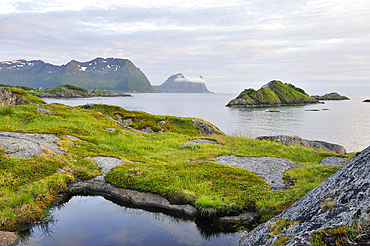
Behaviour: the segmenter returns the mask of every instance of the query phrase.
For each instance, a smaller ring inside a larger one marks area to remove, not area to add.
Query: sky
[[[0,0],[0,61],[8,61],[20,59],[39,60],[57,65],[65,64],[74,59],[82,62],[89,61],[97,57],[129,59],[144,72],[152,85],[160,85],[170,76],[179,73],[189,77],[203,76],[209,90],[218,93],[238,93],[247,88],[258,88],[272,80],[279,80],[303,88],[311,95],[336,91],[342,94],[357,94],[370,95],[370,0],[219,0],[182,0],[178,1],[162,0],[111,0],[56,0]]]

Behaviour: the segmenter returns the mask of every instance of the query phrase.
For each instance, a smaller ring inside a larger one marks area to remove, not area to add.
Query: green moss
[[[270,238],[273,236],[280,236],[283,230],[284,229],[291,230],[289,229],[300,222],[296,221],[291,221],[291,219],[289,218],[283,219],[285,220],[280,219],[277,221],[272,223],[267,227],[270,229],[270,233],[268,234],[268,238]]]

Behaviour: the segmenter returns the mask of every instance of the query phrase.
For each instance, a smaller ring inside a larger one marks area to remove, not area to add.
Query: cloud
[[[205,83],[206,81],[201,77],[188,77],[184,76],[182,77],[178,77],[173,80],[176,82],[186,82],[201,83]]]
[[[38,59],[57,64],[64,64],[73,59],[86,61],[99,56],[125,58],[132,60],[147,76],[153,84],[159,84],[176,71],[186,74],[200,74],[207,78],[207,87],[216,92],[237,92],[247,87],[257,88],[273,79],[288,81],[315,93],[325,93],[328,85],[341,86],[356,81],[356,85],[361,84],[361,93],[367,87],[367,79],[370,75],[370,27],[367,22],[369,11],[367,0],[349,1],[289,0],[275,1],[271,0],[227,1],[174,1],[138,1],[134,3],[126,1],[64,1],[60,2],[40,1],[6,1],[0,3],[0,54],[3,60],[26,59]]]

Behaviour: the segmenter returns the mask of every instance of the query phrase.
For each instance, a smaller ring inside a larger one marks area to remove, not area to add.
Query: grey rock
[[[143,206],[147,206],[156,207],[183,212],[183,213],[194,216],[198,213],[198,210],[194,207],[190,205],[176,205],[172,204],[165,198],[157,194],[152,193],[120,188],[115,187],[111,184],[105,182],[101,176],[97,178],[86,180],[80,180],[78,179],[73,181],[68,184],[69,192],[81,192],[86,191],[101,192],[112,195],[118,199],[131,202],[137,205]]]
[[[262,177],[274,190],[280,190],[289,188],[285,183],[283,179],[284,174],[288,169],[301,167],[300,165],[290,161],[286,159],[273,157],[246,157],[224,156],[220,156],[215,159],[217,163],[232,165],[236,165],[256,173]]]
[[[97,163],[98,166],[102,168],[101,173],[102,171],[102,173],[104,177],[109,171],[115,167],[124,163],[123,161],[117,158],[113,157],[92,157],[92,160]]]
[[[145,126],[147,127],[142,128],[140,131],[144,133],[150,133],[148,134],[154,133],[153,129],[149,126]]]
[[[214,131],[214,130],[218,130],[219,132],[219,129],[216,129],[212,126],[200,121],[193,119],[192,118],[193,125],[196,126],[200,134],[207,136],[213,136],[215,134]]]
[[[42,108],[37,108],[37,112],[40,114],[56,114],[54,113],[56,112],[52,111]]]
[[[317,187],[312,190],[282,213],[256,228],[246,236],[240,240],[240,245],[272,245],[267,243],[267,238],[270,231],[267,226],[280,219],[288,219],[300,222],[290,230],[283,233],[278,237],[284,237],[293,238],[289,245],[299,245],[301,244],[294,244],[298,239],[305,243],[301,245],[312,245],[308,240],[314,231],[318,231],[326,228],[333,228],[342,225],[350,226],[358,217],[369,217],[370,205],[370,146],[357,156],[348,162],[347,164]],[[337,203],[332,209],[324,211],[321,209],[321,205],[329,201],[333,201]]]
[[[77,141],[83,141],[77,137],[70,135],[64,135],[67,137]]]
[[[208,144],[218,144],[218,142],[213,140],[201,139],[196,139],[194,140],[188,141],[188,143],[193,143]]]
[[[117,129],[113,128],[105,128],[106,130],[111,131],[115,131]]]
[[[330,156],[332,157],[325,157],[320,163],[320,165],[328,165],[337,167],[341,167],[345,165],[346,161],[346,158],[334,157]]]
[[[337,153],[342,155],[346,154],[346,150],[343,146],[322,141],[310,140],[303,139],[299,137],[295,136],[280,135],[278,136],[263,136],[257,137],[258,140],[262,140],[273,141],[281,143],[288,146],[292,145],[295,146],[302,146],[307,148],[316,149],[322,149],[325,151]]]
[[[30,158],[44,152],[43,146],[51,150],[56,153],[64,154],[65,152],[59,149],[59,146],[53,142],[60,140],[60,138],[54,135],[50,134],[24,133],[10,132],[0,132],[0,148],[2,148],[8,156],[18,158]]]
[[[3,88],[0,88],[0,107],[1,105],[6,106],[13,106],[29,104],[35,104],[25,99],[10,91]]]
[[[67,171],[63,169],[59,169],[54,173],[57,174],[63,174],[67,173]]]
[[[161,126],[167,123],[166,120],[162,120],[158,122],[157,125],[157,126]]]
[[[16,233],[12,232],[0,231],[0,246],[14,246],[19,244],[20,240],[19,236]]]

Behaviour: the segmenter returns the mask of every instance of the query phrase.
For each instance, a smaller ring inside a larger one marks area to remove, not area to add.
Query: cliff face
[[[318,103],[318,101],[312,98],[305,93],[302,89],[298,88],[291,84],[285,84],[280,81],[274,80],[263,86],[258,90],[251,89],[247,89],[242,92],[234,99],[229,102],[226,106],[229,107],[250,107],[273,106],[296,105],[302,105],[314,103]]]
[[[0,106],[15,106],[20,105],[31,104],[33,103],[29,101],[20,96],[16,96],[18,95],[15,93],[0,87]]]
[[[18,85],[33,87],[54,88],[60,85],[69,84],[82,87],[90,90],[95,89],[132,92],[155,92],[149,81],[140,69],[135,66],[132,62],[126,59],[106,58],[97,58],[87,62],[80,62],[73,60],[65,65],[59,66],[47,63],[40,60],[28,61],[24,60],[20,60],[5,62],[0,62],[0,83],[12,85]]]
[[[312,190],[282,213],[269,221],[256,228],[246,236],[241,239],[240,245],[271,245],[279,240],[284,240],[287,245],[312,245],[311,238],[314,232],[320,231],[326,228],[336,228],[340,226],[350,226],[356,221],[360,224],[366,223],[367,231],[370,225],[370,166],[370,147],[368,147],[338,171],[317,187]],[[272,230],[279,225],[281,226],[279,234]],[[370,236],[365,234],[363,237],[367,238]],[[336,237],[335,234],[330,237]]]
[[[183,75],[184,74],[178,73],[180,74],[173,75],[168,78],[162,85],[158,86],[153,86],[158,92],[169,93],[210,93],[210,92],[206,87],[204,79],[201,76],[197,78],[188,78]]]

